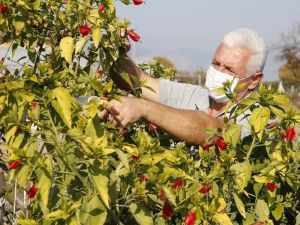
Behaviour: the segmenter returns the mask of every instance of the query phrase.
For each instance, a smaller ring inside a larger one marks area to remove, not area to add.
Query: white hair
[[[262,72],[263,69],[266,61],[267,55],[267,46],[265,42],[261,36],[254,31],[250,29],[246,28],[239,28],[225,35],[223,42],[226,46],[230,48],[235,47],[241,47],[246,49],[251,52],[251,56],[247,65],[247,76],[249,76],[253,75],[258,72]]]

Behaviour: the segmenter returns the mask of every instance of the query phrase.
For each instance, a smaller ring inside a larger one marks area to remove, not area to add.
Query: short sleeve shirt
[[[185,84],[187,83],[180,83],[161,78],[159,81],[160,82],[160,86],[159,103],[175,108],[189,110],[198,110],[202,111],[206,113],[208,112],[209,104],[209,94],[207,89],[199,85]],[[251,132],[247,118],[251,112],[248,110],[241,115],[237,117],[237,124],[242,125],[242,131],[241,136],[242,138],[246,136],[250,135]]]

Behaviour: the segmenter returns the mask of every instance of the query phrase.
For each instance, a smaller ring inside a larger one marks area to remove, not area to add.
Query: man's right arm
[[[125,54],[125,55],[121,57],[115,66],[110,70],[110,74],[112,79],[116,84],[118,87],[124,90],[128,91],[132,91],[130,87],[125,80],[121,77],[116,68],[116,67],[121,70],[126,72],[131,75],[136,76],[142,83],[142,81],[146,81],[145,85],[148,86],[154,90],[155,92],[145,87],[142,87],[142,97],[145,99],[150,100],[155,102],[159,102],[159,85],[159,80],[150,76],[151,75],[143,71],[134,63],[132,59]]]

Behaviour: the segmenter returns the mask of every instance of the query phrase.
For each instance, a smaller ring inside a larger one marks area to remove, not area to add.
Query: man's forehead
[[[232,66],[237,64],[242,65],[240,64],[245,64],[247,63],[250,56],[250,52],[246,49],[242,47],[235,47],[231,48],[222,43],[223,44],[220,44],[216,51],[214,56],[213,59],[214,60],[218,61],[220,63],[225,64],[229,66]]]

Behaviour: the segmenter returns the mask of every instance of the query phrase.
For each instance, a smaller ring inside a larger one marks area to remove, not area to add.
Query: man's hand
[[[131,97],[120,97],[120,101],[115,100],[109,101],[109,107],[101,113],[100,117],[102,118],[109,115],[109,120],[112,121],[115,126],[119,126],[124,130],[127,124],[138,120],[142,118],[158,126],[163,130],[177,138],[191,144],[205,144],[208,137],[206,130],[208,128],[218,128],[223,126],[223,121],[214,118],[205,113],[200,111],[176,109],[152,101]]]
[[[131,47],[130,42],[127,36],[126,37],[127,33],[127,30],[125,28],[121,28],[120,32],[120,36],[125,39],[124,45],[122,46],[120,50],[121,54],[125,54],[124,55],[128,52],[130,51]]]
[[[123,128],[125,128],[128,124],[129,123],[134,122],[138,120],[143,117],[144,113],[144,108],[142,104],[142,100],[137,98],[131,97],[126,97],[122,96],[124,97],[120,97],[120,100],[111,100],[109,103],[109,107],[103,111],[102,110],[101,117],[104,118],[108,118],[115,126],[119,126]]]

